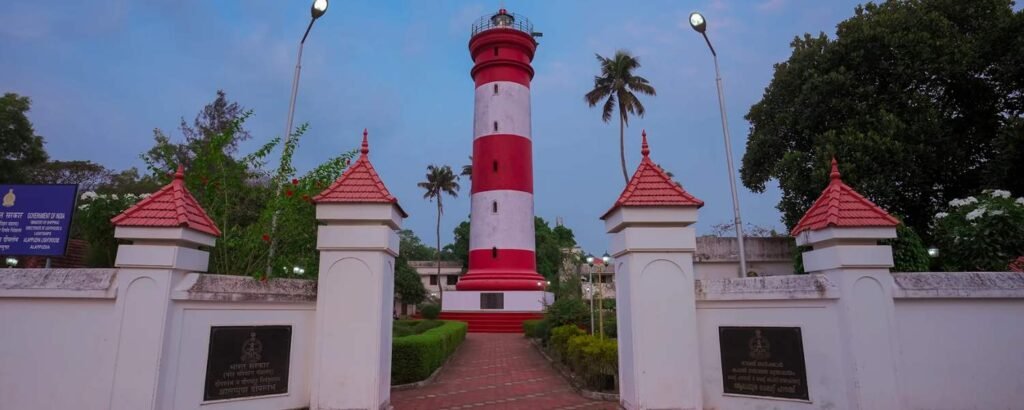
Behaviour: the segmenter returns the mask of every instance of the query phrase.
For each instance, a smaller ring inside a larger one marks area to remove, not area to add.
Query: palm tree
[[[601,75],[595,76],[594,81],[594,88],[584,96],[586,102],[593,107],[603,100],[602,121],[610,122],[613,110],[617,105],[620,119],[620,158],[623,175],[627,185],[629,180],[626,166],[624,150],[624,129],[628,124],[630,114],[635,114],[640,117],[644,117],[645,111],[644,107],[637,97],[634,92],[652,96],[656,95],[656,91],[645,78],[633,75],[633,71],[640,67],[639,60],[627,51],[621,49],[615,53],[614,57],[609,59],[598,54],[594,54],[601,65]]]
[[[421,188],[425,189],[424,198],[432,201],[436,199],[437,207],[436,239],[437,247],[437,282],[439,293],[439,298],[443,300],[443,287],[441,279],[441,268],[440,219],[443,213],[442,196],[447,194],[453,197],[457,197],[459,188],[458,180],[459,178],[448,165],[441,166],[429,165],[427,168],[426,180],[417,184]]]
[[[468,156],[469,162],[469,164],[465,165],[462,166],[462,170],[461,171],[460,176],[465,176],[471,180],[472,178],[472,171],[473,167],[472,163],[473,161],[472,156]]]

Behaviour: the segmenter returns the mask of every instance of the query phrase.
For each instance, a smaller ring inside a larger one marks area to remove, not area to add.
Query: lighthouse
[[[535,73],[531,65],[537,45],[532,25],[525,17],[500,9],[497,13],[483,17],[473,25],[469,49],[474,64],[470,73],[475,85],[469,267],[456,286],[456,291],[445,293],[442,307],[444,318],[469,321],[471,332],[521,331],[521,320],[539,317],[545,303],[552,300],[551,294],[545,291],[548,282],[536,270],[530,93],[530,83]]]

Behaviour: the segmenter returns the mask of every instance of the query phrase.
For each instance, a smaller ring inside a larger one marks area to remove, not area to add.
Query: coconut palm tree
[[[645,115],[645,108],[634,93],[655,96],[656,91],[645,78],[634,75],[633,71],[640,67],[639,60],[627,51],[619,49],[612,58],[607,58],[595,53],[595,55],[600,64],[601,74],[594,77],[594,88],[583,97],[592,108],[603,100],[602,120],[608,123],[611,119],[613,110],[617,107],[620,121],[620,158],[623,175],[627,185],[629,180],[626,166],[624,150],[624,130],[628,123],[630,113],[641,117]]]
[[[458,181],[459,177],[455,175],[451,167],[447,165],[442,166],[430,165],[427,167],[426,180],[417,184],[417,185],[425,190],[424,198],[433,201],[436,199],[437,207],[436,237],[437,251],[437,282],[439,293],[439,297],[443,300],[443,287],[441,279],[441,262],[440,227],[440,219],[443,213],[443,205],[442,200],[444,193],[457,198],[459,187]]]
[[[473,163],[472,156],[471,156],[468,157],[469,161],[469,164],[463,165],[461,171],[460,176],[464,176],[470,179],[471,181],[472,177],[472,168],[473,170],[472,161]]]

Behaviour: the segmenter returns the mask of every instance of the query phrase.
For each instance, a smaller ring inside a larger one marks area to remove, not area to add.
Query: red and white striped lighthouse
[[[543,309],[544,300],[550,299],[550,294],[545,292],[546,279],[537,273],[535,248],[530,95],[530,83],[534,73],[531,63],[537,46],[536,33],[527,19],[501,9],[495,14],[481,18],[473,27],[469,47],[474,64],[471,74],[475,84],[475,97],[469,266],[467,273],[460,278],[455,292],[445,293],[443,311],[448,312],[536,313]],[[474,331],[474,318],[462,317],[470,323],[470,330]],[[492,313],[487,320],[495,320]]]
[[[534,71],[530,64],[537,46],[529,22],[502,9],[475,25],[469,47],[474,64],[471,74],[475,82],[475,98],[470,251],[468,271],[457,285],[457,290],[543,290],[546,282],[536,271],[530,99],[530,84]]]

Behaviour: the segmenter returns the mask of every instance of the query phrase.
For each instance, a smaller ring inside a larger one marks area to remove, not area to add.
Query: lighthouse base
[[[542,318],[544,307],[554,301],[553,293],[541,291],[445,291],[443,298],[441,320],[467,321],[469,333],[522,333],[522,321]]]

